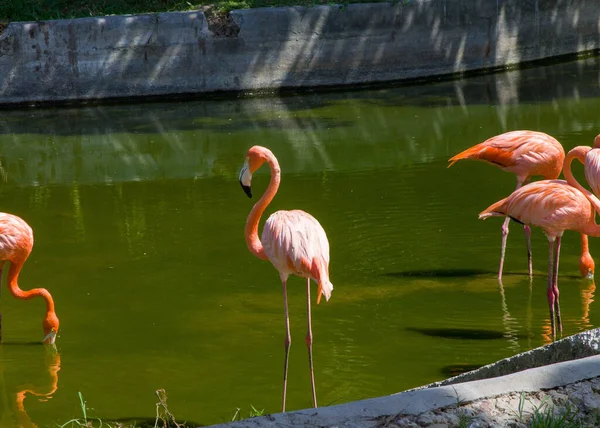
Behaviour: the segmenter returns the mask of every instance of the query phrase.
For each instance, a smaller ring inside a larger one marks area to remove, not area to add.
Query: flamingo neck
[[[50,293],[45,288],[37,288],[26,291],[21,290],[17,282],[20,271],[24,263],[14,261],[16,262],[11,262],[11,264],[7,279],[9,291],[16,299],[28,300],[37,296],[41,296],[46,302],[46,313],[55,313],[54,301]]]
[[[579,184],[577,180],[574,177],[571,171],[571,164],[574,159],[578,159],[581,163],[585,165],[585,158],[587,154],[591,149],[591,147],[583,146],[578,146],[569,151],[564,161],[563,172],[568,184],[576,188],[582,192],[591,204],[593,209],[596,213],[600,214],[600,201],[596,196]],[[591,216],[591,220],[581,232],[587,235],[596,237],[600,236],[600,225],[595,223],[595,216]]]
[[[268,260],[261,241],[258,236],[258,227],[260,219],[266,208],[270,203],[277,192],[280,182],[280,168],[277,160],[273,154],[267,154],[267,162],[271,171],[271,176],[269,184],[265,192],[258,202],[253,207],[247,219],[245,230],[245,239],[250,252],[259,258],[264,260]]]
[[[584,254],[589,254],[589,244],[587,235],[583,234],[581,234],[581,253]]]
[[[563,168],[563,172],[567,182],[572,186],[585,193],[587,190],[583,188],[575,178],[571,171],[571,164],[574,159],[579,160],[585,166],[585,156],[591,149],[590,147],[582,146],[577,146],[568,152],[567,156],[565,158]]]

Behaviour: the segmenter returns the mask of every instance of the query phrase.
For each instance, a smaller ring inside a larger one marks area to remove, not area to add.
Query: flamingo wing
[[[33,232],[30,226],[25,221],[18,217],[11,214],[4,213],[0,213],[0,259],[5,260],[12,260],[13,256],[21,249],[27,252],[30,252],[33,246]]]
[[[306,212],[298,210],[290,211],[277,211],[268,218],[262,233],[262,242],[267,256],[274,266],[284,275],[294,274],[318,280],[318,272],[322,265],[327,266],[329,262],[329,245],[325,231],[316,219]]]
[[[450,166],[461,159],[475,159],[482,160],[495,165],[506,171],[513,172],[524,179],[528,176],[541,175],[548,179],[558,178],[565,157],[564,150],[558,141],[547,134],[535,131],[521,130],[508,132],[495,136],[460,153],[449,160]]]
[[[583,193],[562,180],[542,180],[522,187],[503,200],[491,206],[479,215],[481,219],[493,215],[506,215],[525,224],[541,227],[550,235],[560,236],[564,230],[579,230],[588,222],[593,213],[593,208]]]

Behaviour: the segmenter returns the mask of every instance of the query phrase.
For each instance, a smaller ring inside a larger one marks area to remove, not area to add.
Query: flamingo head
[[[239,175],[239,181],[241,186],[244,191],[250,199],[252,197],[251,186],[252,173],[250,172],[249,161],[247,157],[242,168]]]
[[[588,279],[593,279],[595,270],[595,264],[593,259],[589,253],[586,253],[581,256],[579,265],[580,269],[581,276]]]
[[[600,148],[600,134],[596,136],[594,140],[593,148]]]
[[[43,343],[53,345],[55,342],[56,336],[58,332],[59,326],[59,320],[55,312],[52,311],[47,313],[43,321],[43,328],[45,337],[44,338]]]
[[[270,150],[260,146],[254,146],[249,149],[242,168],[239,175],[240,184],[245,193],[251,198],[252,197],[251,186],[252,174],[261,167],[263,163],[273,157],[274,157]]]

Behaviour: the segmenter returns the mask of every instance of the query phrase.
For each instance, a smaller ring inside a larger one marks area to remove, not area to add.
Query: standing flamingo
[[[579,189],[562,180],[542,180],[517,189],[509,196],[495,203],[479,214],[479,219],[485,219],[492,216],[506,216],[527,225],[538,226],[542,228],[548,238],[549,244],[548,286],[547,293],[551,322],[552,336],[556,335],[555,316],[559,331],[562,331],[559,303],[558,270],[561,238],[565,230],[573,230],[583,234],[594,236],[600,236],[600,225],[595,223],[595,216],[596,212],[600,213],[600,201],[590,192],[583,188]]]
[[[42,341],[46,344],[54,344],[59,326],[59,320],[54,309],[54,302],[50,293],[45,288],[38,288],[25,291],[21,290],[17,282],[18,277],[23,265],[29,256],[33,246],[33,232],[30,226],[22,219],[14,215],[4,213],[0,213],[0,280],[2,273],[2,269],[7,261],[11,262],[7,279],[9,290],[13,296],[19,299],[28,300],[36,296],[41,296],[46,302],[46,314],[43,320],[43,329],[45,337]]]
[[[554,138],[547,134],[541,132],[525,130],[508,132],[495,136],[460,153],[450,159],[448,168],[461,159],[476,159],[485,161],[494,165],[505,171],[514,173],[517,177],[517,190],[534,176],[541,176],[547,179],[556,179],[560,174],[565,157],[565,153],[561,144]],[[587,236],[581,235],[582,252],[580,260],[580,269],[582,276],[592,277],[595,269],[594,262],[589,252]],[[504,260],[510,220],[507,216],[502,226],[502,240],[500,264],[498,274],[498,279],[502,278]],[[523,225],[527,241],[528,263],[529,276],[532,276],[532,259],[530,235],[531,231],[528,225]]]
[[[247,195],[252,198],[251,185],[252,174],[267,162],[271,171],[271,178],[267,190],[252,209],[247,219],[245,229],[245,239],[250,252],[262,260],[269,260],[279,272],[283,287],[285,321],[286,329],[282,411],[285,411],[289,349],[291,342],[287,296],[287,278],[291,273],[307,279],[306,293],[307,297],[308,331],[306,338],[308,353],[313,405],[317,407],[312,355],[312,344],[313,340],[311,324],[310,279],[318,283],[318,305],[322,294],[328,301],[334,288],[329,279],[328,265],[329,261],[329,245],[325,231],[316,219],[302,210],[278,211],[270,215],[265,224],[262,234],[262,243],[258,236],[258,226],[262,214],[277,192],[280,181],[280,169],[277,159],[269,149],[259,146],[253,146],[248,152],[239,176],[240,184]]]

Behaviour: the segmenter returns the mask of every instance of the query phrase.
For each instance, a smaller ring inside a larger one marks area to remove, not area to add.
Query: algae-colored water
[[[483,163],[462,162],[447,170],[448,157],[493,135],[513,129],[540,129],[558,138],[567,149],[580,144],[590,145],[600,129],[599,62],[595,59],[554,66],[420,86],[275,98],[12,111],[0,115],[1,210],[22,216],[35,230],[35,248],[20,277],[21,288],[47,287],[54,296],[61,325],[55,356],[41,345],[42,300],[17,301],[3,288],[0,300],[4,342],[0,347],[0,427],[31,423],[47,427],[81,415],[78,392],[83,394],[92,415],[107,420],[155,417],[156,389],[167,390],[169,408],[178,419],[206,424],[228,421],[239,407],[246,417],[252,406],[272,413],[280,410],[284,331],[281,286],[276,269],[248,253],[243,237],[244,222],[253,202],[241,190],[237,179],[247,148],[257,143],[268,147],[278,156],[282,170],[282,187],[267,213],[280,209],[303,209],[314,215],[327,231],[331,248],[330,276],[335,287],[331,300],[313,306],[315,376],[321,406],[398,392],[547,343],[549,323],[546,295],[547,242],[540,230],[533,230],[534,278],[531,284],[526,274],[526,248],[521,226],[511,224],[503,288],[497,282],[501,219],[477,220],[477,213],[514,190],[515,177]],[[578,277],[579,235],[566,232],[561,257],[560,280],[564,335],[572,334],[600,324],[594,284]],[[310,407],[311,400],[305,344],[306,320],[303,280],[291,277],[289,287],[292,340],[288,389],[288,410]],[[267,168],[254,175],[253,192],[260,196],[269,180]],[[592,239],[591,254],[600,255],[600,244]]]

